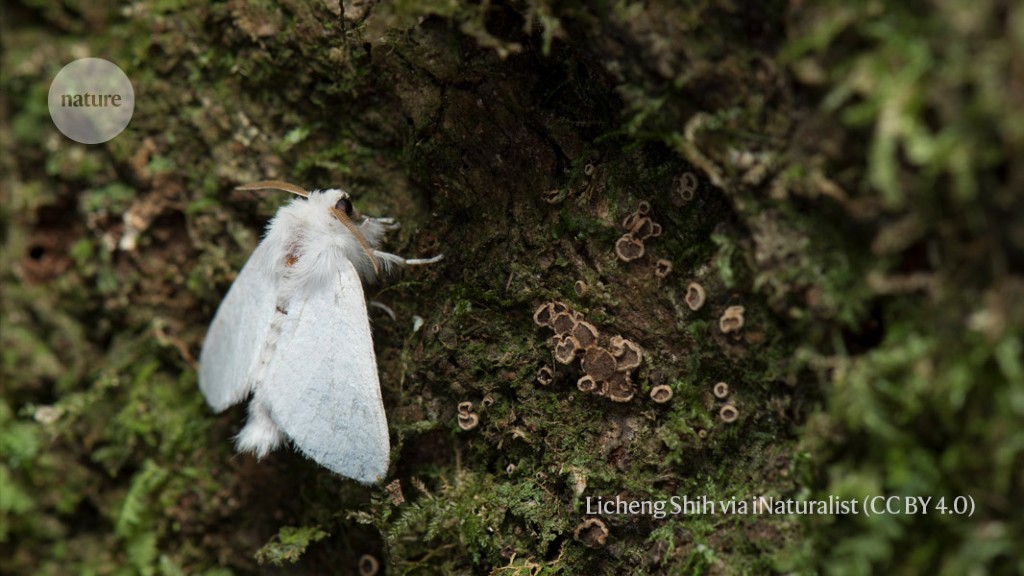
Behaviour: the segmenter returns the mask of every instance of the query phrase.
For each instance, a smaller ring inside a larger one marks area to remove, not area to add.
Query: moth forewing
[[[273,275],[273,255],[269,245],[265,242],[258,245],[226,294],[208,330],[200,356],[199,385],[208,403],[216,412],[220,412],[244,399],[251,391],[250,371],[259,356],[271,324],[277,292]]]
[[[333,286],[322,287],[310,284],[297,287],[281,325],[275,352],[270,358],[262,381],[255,390],[254,399],[270,407],[271,416],[301,451],[327,468],[365,483],[376,481],[386,472],[389,452],[388,430],[381,396],[373,346],[361,283],[354,266],[346,260],[341,263]]]

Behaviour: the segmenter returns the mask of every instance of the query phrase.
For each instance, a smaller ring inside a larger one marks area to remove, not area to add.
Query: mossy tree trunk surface
[[[0,406],[0,571],[13,574],[352,573],[372,555],[386,573],[599,574],[875,573],[1000,574],[1024,573],[1024,365],[1021,340],[1024,317],[1024,6],[992,0],[891,3],[863,1],[572,3],[525,0],[509,2],[141,2],[5,3],[2,37],[3,398]],[[446,255],[435,265],[404,271],[367,291],[397,318],[370,311],[393,447],[391,471],[380,486],[364,488],[285,448],[260,461],[232,452],[245,407],[213,415],[196,386],[196,359],[210,318],[285,195],[234,191],[237,184],[283,179],[308,188],[344,187],[364,214],[396,216],[403,225],[384,248],[406,256]],[[45,105],[49,83],[62,65],[89,55],[121,65],[135,85],[136,111],[128,130],[104,145],[82,146],[56,132]],[[534,324],[535,309],[559,300],[597,328],[601,347],[617,335],[641,345],[644,357],[618,401],[578,389],[582,366],[556,362],[551,329]],[[932,498],[928,514],[789,514],[752,507],[754,498],[844,501],[877,495]],[[716,509],[669,514],[588,512],[587,501],[655,502],[684,497],[714,501]],[[625,219],[643,205],[662,232],[644,240],[644,256],[626,263],[615,254]],[[742,306],[742,328],[725,334],[721,316]],[[460,429],[458,405],[471,401],[478,426]],[[703,286],[707,302],[695,311],[686,300],[691,282]]]

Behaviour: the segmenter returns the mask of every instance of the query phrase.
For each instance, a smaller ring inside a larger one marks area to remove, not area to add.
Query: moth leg
[[[367,217],[366,219],[377,224],[381,225],[384,229],[389,231],[394,230],[400,228],[400,223],[397,222],[395,218],[389,217],[383,217],[377,218],[371,217]]]
[[[406,266],[423,265],[435,263],[439,261],[443,258],[443,253],[431,258],[421,259],[407,259],[400,256],[376,250],[372,252],[376,258],[384,264],[385,268],[392,266]]]
[[[258,400],[252,399],[249,405],[249,415],[246,424],[236,438],[236,451],[241,452],[251,452],[260,460],[283,443],[285,437],[278,425],[273,421],[268,407]]]
[[[394,218],[388,217],[375,218],[371,217],[365,217],[363,222],[359,226],[364,232],[368,229],[372,229],[374,232],[379,234],[396,230],[402,226]]]
[[[388,315],[392,321],[396,321],[396,316],[393,310],[388,306],[378,301],[372,300],[367,305],[380,309]]]
[[[374,247],[378,246],[387,232],[398,229],[401,226],[392,218],[377,218],[365,217],[359,227],[360,231],[369,244]]]

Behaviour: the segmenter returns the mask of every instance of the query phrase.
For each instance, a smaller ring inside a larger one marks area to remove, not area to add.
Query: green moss
[[[330,535],[318,527],[312,526],[301,527],[283,526],[275,537],[256,552],[256,559],[262,564],[271,564],[279,566],[285,562],[296,563],[310,544],[320,541]]]

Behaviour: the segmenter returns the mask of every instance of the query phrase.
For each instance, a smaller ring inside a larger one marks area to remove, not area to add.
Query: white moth
[[[366,484],[378,482],[388,470],[390,445],[362,282],[375,280],[383,267],[432,263],[442,258],[408,259],[376,250],[385,231],[398,227],[391,218],[366,218],[357,226],[349,195],[339,189],[309,192],[285,182],[267,181],[239,187],[243,190],[280,189],[301,196],[281,208],[269,224],[265,236],[239,274],[214,316],[200,355],[199,385],[209,405],[218,413],[250,396],[247,422],[236,439],[237,450],[263,457],[289,439],[305,455],[328,469]]]

